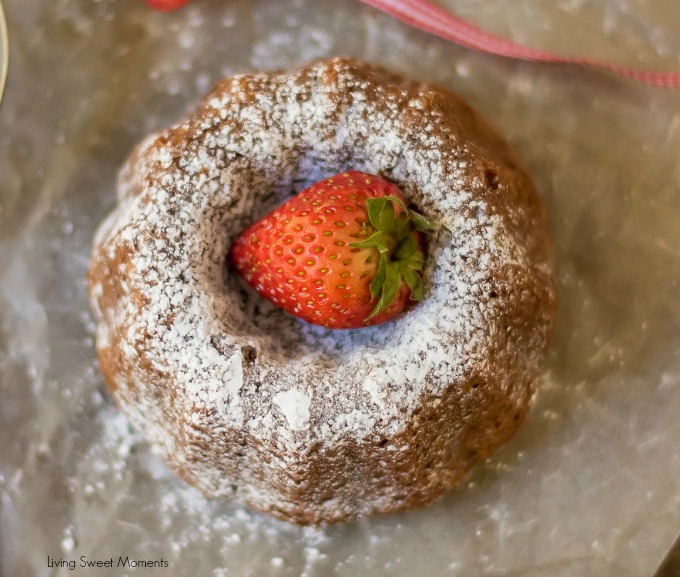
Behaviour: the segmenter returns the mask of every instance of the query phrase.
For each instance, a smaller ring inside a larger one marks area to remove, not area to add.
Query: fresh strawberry
[[[154,9],[164,12],[176,10],[180,8],[189,3],[190,0],[146,0],[147,5]]]
[[[293,315],[311,323],[335,329],[356,328],[386,322],[403,311],[409,299],[419,301],[422,297],[422,273],[424,259],[420,233],[432,227],[421,215],[407,209],[403,196],[397,187],[379,177],[356,171],[349,171],[314,184],[242,232],[231,247],[230,257],[236,269],[258,293]]]

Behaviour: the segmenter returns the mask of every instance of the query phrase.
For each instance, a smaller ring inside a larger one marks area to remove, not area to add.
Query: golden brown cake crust
[[[294,71],[237,75],[218,84],[185,121],[140,143],[120,173],[118,208],[101,224],[94,243],[89,278],[91,301],[97,320],[97,348],[102,371],[114,398],[181,476],[210,495],[227,496],[295,523],[314,524],[347,520],[372,513],[397,511],[432,501],[513,435],[526,415],[554,323],[555,289],[544,211],[538,194],[512,151],[481,117],[455,96],[433,85],[405,80],[376,66],[336,57]],[[410,202],[438,225],[427,246],[426,298],[403,317],[385,325],[352,331],[331,331],[291,318],[254,295],[223,263],[230,242],[244,227],[311,183],[349,168],[379,174],[397,184]]]

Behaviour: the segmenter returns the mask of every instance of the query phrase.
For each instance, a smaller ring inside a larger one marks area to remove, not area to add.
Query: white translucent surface
[[[680,144],[680,93],[642,87],[596,72],[571,67],[522,64],[476,54],[412,30],[352,0],[204,0],[172,16],[152,13],[138,0],[5,0],[11,32],[12,69],[0,116],[0,571],[2,577],[61,575],[370,576],[621,577],[650,575],[680,529]],[[528,423],[514,440],[441,501],[420,511],[319,530],[292,527],[238,507],[205,499],[174,477],[129,428],[106,394],[96,367],[84,279],[93,228],[114,202],[115,171],[140,137],[175,120],[216,79],[241,70],[290,66],[335,53],[358,56],[420,78],[437,81],[466,97],[514,143],[547,200],[553,229],[560,287],[560,316],[557,336],[542,389]],[[516,0],[450,0],[441,3],[491,30],[523,42],[573,54],[598,55],[625,63],[680,69],[680,14],[675,0]],[[61,560],[129,558],[168,560],[170,569],[49,569],[47,555]]]

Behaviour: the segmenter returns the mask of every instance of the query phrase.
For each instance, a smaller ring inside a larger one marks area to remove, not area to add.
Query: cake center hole
[[[239,235],[249,226],[316,182],[350,170],[369,172],[370,168],[352,158],[336,164],[330,164],[327,159],[316,159],[314,163],[308,158],[286,177],[276,181],[266,178],[258,179],[248,175],[248,182],[243,184],[233,196],[246,195],[245,210],[234,211],[223,224],[230,236],[225,247],[223,266],[223,292],[231,302],[227,307],[234,313],[227,331],[247,336],[254,345],[252,349],[244,349],[244,362],[254,363],[257,351],[273,351],[287,358],[311,355],[318,356],[331,362],[361,349],[375,347],[384,348],[398,336],[399,318],[377,326],[352,329],[333,330],[305,322],[286,313],[255,292],[237,272],[226,256],[234,238]]]

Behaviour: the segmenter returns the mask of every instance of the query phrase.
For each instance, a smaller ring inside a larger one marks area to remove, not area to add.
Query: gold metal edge
[[[2,101],[8,73],[9,61],[9,46],[7,22],[2,1],[0,0],[0,47],[2,51],[0,65],[0,102]]]

